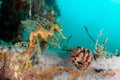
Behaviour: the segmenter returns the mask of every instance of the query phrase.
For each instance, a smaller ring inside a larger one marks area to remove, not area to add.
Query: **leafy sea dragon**
[[[50,24],[54,24],[45,18],[37,15],[36,16],[34,19],[35,20],[26,19],[28,20],[22,21],[21,22],[25,27],[28,31],[29,29],[29,32],[34,32],[38,29],[37,28],[41,26],[47,30],[46,27],[52,25]],[[28,47],[29,46],[28,42],[19,42],[15,44],[17,45],[15,46],[27,46]],[[57,41],[58,40],[56,36],[55,35],[53,36],[56,40]],[[61,34],[60,30],[59,33]],[[48,39],[50,40],[49,37]],[[50,41],[47,42],[49,43]],[[53,40],[52,39],[52,41],[53,41]],[[51,44],[52,43],[50,43],[50,44]]]
[[[51,27],[49,31],[43,28],[44,27],[39,27],[35,32],[31,32],[30,35],[29,39],[30,41],[29,45],[31,46],[27,49],[29,50],[26,50],[26,53],[28,56],[27,60],[28,58],[28,62],[29,64],[30,56],[31,52],[34,50],[35,46],[35,38],[38,37],[39,34],[41,38],[45,41],[46,41],[47,37],[50,36],[54,36],[54,30],[57,30],[61,35],[63,39],[66,39],[66,37],[62,34],[61,29],[57,24],[51,24]]]
[[[30,55],[35,48],[36,43],[35,45],[36,39],[40,34],[41,39],[45,41],[47,41],[48,36],[54,36],[54,30],[57,30],[63,39],[67,39],[66,38],[62,33],[61,31],[62,29],[56,24],[50,24],[50,28],[51,29],[47,30],[41,26],[37,27],[36,31],[31,32],[30,35],[29,40],[30,40],[29,44],[29,48],[21,54],[19,55],[26,54],[27,56],[27,60],[26,65],[27,63],[26,67],[30,67],[29,66],[31,67],[30,59]]]

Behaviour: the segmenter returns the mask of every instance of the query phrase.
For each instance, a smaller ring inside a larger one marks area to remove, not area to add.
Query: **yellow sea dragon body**
[[[36,30],[36,31],[30,33],[30,35],[29,40],[30,40],[29,44],[29,48],[27,50],[20,54],[21,56],[25,54],[28,54],[26,55],[27,57],[27,62],[26,63],[28,67],[29,63],[31,66],[30,61],[30,55],[32,51],[34,51],[36,43],[34,42],[36,42],[36,38],[39,36],[40,36],[42,40],[46,41],[49,35],[50,36],[54,36],[54,30],[57,30],[63,39],[67,39],[66,38],[62,33],[61,31],[62,29],[56,24],[52,24],[51,23],[50,28],[51,29],[47,30],[41,26],[39,26]]]

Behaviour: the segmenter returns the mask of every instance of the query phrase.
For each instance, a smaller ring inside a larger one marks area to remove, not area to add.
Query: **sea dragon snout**
[[[63,39],[67,39],[66,38],[61,31],[63,30],[60,28],[61,27],[56,24],[51,25],[54,26],[54,27],[59,33]]]

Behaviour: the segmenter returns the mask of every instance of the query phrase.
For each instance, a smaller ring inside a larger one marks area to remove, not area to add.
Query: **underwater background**
[[[120,38],[119,34],[120,26],[119,22],[120,20],[120,0],[0,0],[0,80],[119,80],[120,78],[120,42]]]
[[[84,28],[84,24],[88,29],[88,30],[92,37],[96,40],[99,33],[102,28],[103,32],[103,36],[102,36],[100,41],[104,41],[102,40],[107,37],[108,39],[108,41],[106,45],[106,49],[111,52],[115,52],[115,49],[120,49],[120,15],[120,0],[58,0],[58,2],[61,12],[60,20],[62,25],[64,35],[65,34],[68,38],[71,34],[72,36],[72,37],[68,45],[71,46],[82,46],[86,47],[90,49],[93,49],[94,47],[94,43],[89,37],[86,32]]]

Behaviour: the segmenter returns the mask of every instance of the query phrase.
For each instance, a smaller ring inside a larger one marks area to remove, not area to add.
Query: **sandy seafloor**
[[[38,60],[38,64],[36,66],[35,64],[35,68],[37,66],[44,66],[44,65],[48,66],[55,65],[59,65],[72,68],[72,69],[77,70],[73,63],[71,62],[70,58],[70,54],[69,52],[53,49],[55,50],[51,49],[48,49],[42,52],[43,55],[40,56]],[[77,80],[120,80],[120,74],[117,74],[112,77],[108,76],[105,76],[107,77],[97,74],[99,73],[93,72],[87,72],[87,74],[83,76],[79,76],[79,77],[75,79]],[[94,65],[92,66],[95,67],[95,65],[97,69],[98,68],[100,67],[107,69],[107,67],[109,71],[109,67],[110,68],[114,70],[120,67],[120,64],[117,63],[120,63],[120,58],[118,57],[113,57],[113,59],[111,59],[108,63],[104,62],[108,60],[106,60],[104,61],[103,59],[95,61],[93,61]],[[54,78],[54,80],[70,80],[68,79],[73,78],[73,75],[72,75],[67,72],[63,72],[62,74],[58,75],[57,74]],[[19,48],[14,47],[10,49],[12,50],[10,51],[13,51],[16,55],[18,52],[22,52],[23,50],[23,48]],[[4,49],[5,51],[9,49],[6,49],[8,48]],[[102,63],[103,63],[102,66],[99,65]],[[97,66],[95,64],[96,63],[98,63]],[[103,62],[100,62],[101,61]]]
[[[75,70],[77,70],[75,66],[74,67],[74,63],[73,65],[71,61],[70,62],[69,54],[63,51],[55,51],[54,53],[54,50],[48,50],[48,52],[44,52],[44,54],[40,59],[42,60],[39,60],[41,64],[42,62],[43,64],[46,63],[46,65],[54,65],[58,64],[64,66],[68,67],[66,66],[68,66]],[[120,74],[117,74],[112,77],[108,76],[105,77],[97,73],[93,72],[88,72],[87,74],[83,76],[79,76],[76,80],[120,80]],[[68,80],[74,76],[72,75],[67,72],[63,72],[62,74],[58,75],[53,79],[56,80]],[[111,61],[114,65],[104,67],[103,65],[102,67],[110,69],[109,68],[117,64],[114,63],[112,62],[119,61],[115,59],[112,60],[114,61]],[[108,64],[104,62],[106,65],[110,65],[110,62],[108,63]],[[111,68],[114,70],[116,66],[117,69],[116,65],[114,68]],[[97,67],[101,67],[99,65],[99,63]],[[96,66],[94,65],[93,65],[94,67]],[[92,62],[95,63],[97,62]],[[45,61],[47,62],[44,62]]]
[[[112,77],[103,77],[95,73],[87,73],[87,74],[83,76],[79,76],[76,80],[120,80],[120,75],[116,75]],[[71,75],[67,73],[63,73],[62,75],[59,75],[54,78],[54,80],[69,80],[71,77]]]

